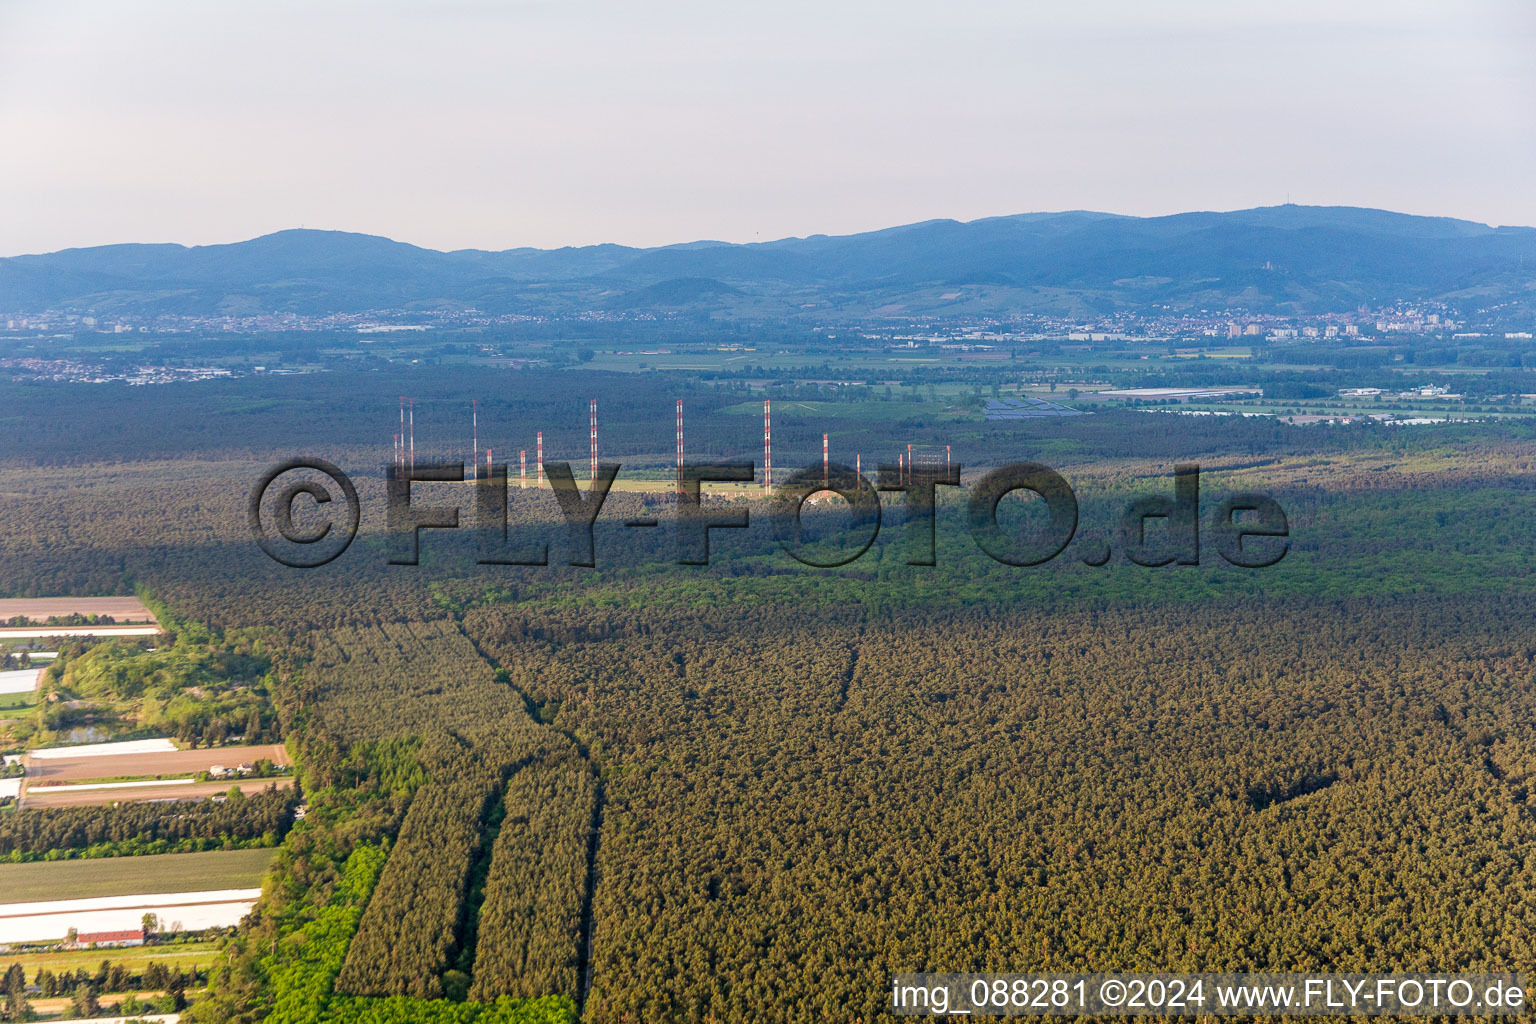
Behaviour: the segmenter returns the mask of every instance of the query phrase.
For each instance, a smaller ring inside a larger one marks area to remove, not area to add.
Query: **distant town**
[[[862,338],[935,343],[971,342],[976,347],[1039,340],[1156,342],[1185,339],[1257,339],[1272,341],[1384,337],[1406,334],[1474,339],[1488,337],[1532,339],[1536,324],[1508,327],[1504,305],[1464,313],[1447,306],[1422,303],[1373,309],[1362,307],[1353,312],[1290,316],[1270,313],[1239,314],[1229,310],[1193,313],[1122,312],[1083,319],[1046,315],[1004,318],[971,317],[871,318],[860,325],[822,325],[814,330],[831,332],[852,330]],[[29,340],[48,336],[73,338],[80,334],[253,334],[315,331],[352,332],[362,336],[434,331],[464,331],[518,325],[558,323],[695,322],[696,316],[637,312],[593,311],[569,317],[512,314],[490,315],[474,309],[429,312],[384,309],[358,313],[179,316],[130,317],[59,311],[22,315],[0,314],[9,335],[0,340]]]
[[[696,315],[599,311],[576,316],[490,315],[474,309],[439,311],[385,309],[362,313],[130,317],[68,310],[0,317],[0,380],[14,385],[84,385],[161,386],[258,377],[352,371],[411,372],[428,369],[513,373],[587,369],[601,372],[682,374],[706,386],[811,402],[885,401],[931,403],[954,414],[998,422],[1086,416],[1117,410],[1190,416],[1266,417],[1297,426],[1371,424],[1407,426],[1536,417],[1536,327],[1511,305],[1459,309],[1434,301],[1311,315],[1235,311],[1118,310],[1091,316],[921,316],[895,313],[839,323],[775,319],[753,322]]]

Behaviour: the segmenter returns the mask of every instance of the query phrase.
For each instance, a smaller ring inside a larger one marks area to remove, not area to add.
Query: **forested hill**
[[[935,220],[854,235],[795,238],[752,244],[701,242],[645,249],[606,244],[580,248],[434,251],[370,235],[295,229],[225,246],[114,245],[0,259],[0,312],[23,313],[54,309],[123,314],[319,314],[402,308],[562,315],[588,311],[675,313],[748,317],[800,315],[823,319],[885,313],[926,315],[1043,312],[1071,314],[1157,307],[1331,312],[1403,301],[1436,300],[1483,305],[1507,298],[1529,303],[1536,277],[1536,231],[1354,208],[1286,206],[1241,211],[1138,218],[1088,212],[1019,215],[972,221]]]

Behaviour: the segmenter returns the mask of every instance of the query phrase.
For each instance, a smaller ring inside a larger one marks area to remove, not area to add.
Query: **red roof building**
[[[143,928],[133,930],[89,933],[78,933],[76,937],[76,944],[80,946],[132,946],[143,945],[145,941],[145,933]]]

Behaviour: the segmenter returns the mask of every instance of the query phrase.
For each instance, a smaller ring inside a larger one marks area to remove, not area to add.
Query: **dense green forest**
[[[61,439],[60,470],[0,467],[1,549],[12,595],[144,592],[172,614],[176,644],[79,645],[50,674],[75,697],[132,703],[201,679],[206,724],[288,742],[308,813],[298,822],[284,792],[214,806],[0,813],[0,856],[157,852],[209,843],[282,842],[261,901],[187,1019],[196,1022],[813,1022],[885,1020],[889,974],[903,970],[1519,970],[1536,952],[1527,906],[1536,893],[1536,630],[1526,609],[1536,536],[1536,462],[1523,424],[1309,431],[1266,420],[1104,414],[1064,423],[911,425],[952,444],[968,468],[1032,457],[1053,464],[1078,491],[1081,531],[1066,556],[1036,569],[998,564],[971,543],[959,491],[939,502],[936,567],[907,565],[900,496],[889,494],[880,538],[862,558],[838,569],[810,569],[784,554],[756,502],[751,530],[715,532],[711,566],[679,566],[671,529],[627,530],[626,518],[673,515],[671,495],[615,491],[596,530],[597,569],[569,567],[557,533],[549,567],[476,566],[473,537],[426,536],[422,566],[389,566],[378,471],[397,394],[392,380],[369,392],[383,444],[337,409],[291,436],[358,467],[364,532],[345,556],[319,570],[285,570],[255,551],[244,518],[245,489],[278,450],[230,425],[276,413],[224,410],[185,451],[115,461]],[[1116,543],[1120,512],[1138,495],[1173,495],[1173,465],[1200,462],[1203,509],[1240,490],[1273,494],[1290,519],[1290,551],[1275,567],[1086,565],[1088,544]],[[615,422],[649,423],[611,455],[664,466],[671,438],[651,418],[666,396],[592,376]],[[718,426],[700,453],[752,457],[761,424],[725,410],[741,396],[698,391],[699,419]],[[513,486],[511,515],[530,530],[552,529],[558,515],[550,495]],[[786,466],[817,461],[824,419],[788,427]],[[556,437],[573,462],[583,453],[583,402],[571,401]],[[847,443],[895,449],[889,425],[845,423]],[[554,410],[538,388],[511,392],[502,410]],[[123,398],[124,434],[149,438],[149,413]],[[1030,528],[1025,502],[1008,512],[1010,530]]]
[[[212,800],[123,803],[104,808],[88,806],[14,810],[0,817],[0,859],[21,862],[35,860],[158,854],[277,845],[291,824],[296,797],[291,791],[270,787],[264,792],[217,801]]]

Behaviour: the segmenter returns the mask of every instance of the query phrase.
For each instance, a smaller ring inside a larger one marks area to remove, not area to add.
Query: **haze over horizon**
[[[0,3],[0,129],[12,143],[0,158],[0,194],[19,198],[0,227],[0,256],[121,242],[223,243],[299,226],[378,234],[437,249],[670,244],[697,238],[737,242],[863,231],[937,218],[967,221],[1026,210],[1100,210],[1142,216],[1296,203],[1363,206],[1501,224],[1536,224],[1529,169],[1536,161],[1536,70],[1526,57],[1536,9],[1495,0],[1358,3],[1345,12],[1318,0],[1280,6],[1185,0],[1152,8],[1118,0],[1063,7],[962,1],[941,16],[917,3],[780,4],[771,16],[685,0],[639,9],[606,2],[578,10],[545,2],[303,5],[287,0],[240,9],[158,0],[129,9],[98,0]]]

